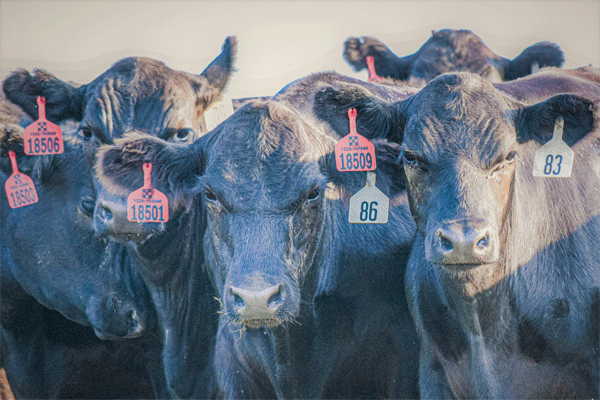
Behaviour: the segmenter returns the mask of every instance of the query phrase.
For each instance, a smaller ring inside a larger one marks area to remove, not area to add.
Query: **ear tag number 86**
[[[167,222],[169,218],[169,210],[168,199],[165,194],[152,187],[151,182],[152,163],[143,163],[144,181],[144,185],[140,188],[129,194],[127,201],[127,219],[132,222],[153,222],[160,223]]]
[[[375,186],[376,176],[375,172],[367,172],[367,181],[365,187],[350,198],[349,209],[349,214],[348,221],[351,223],[376,224],[388,223],[389,205],[389,198]]]
[[[374,146],[370,140],[357,133],[356,126],[356,120],[357,110],[354,108],[348,110],[349,124],[349,134],[338,141],[335,147],[336,168],[339,171],[345,172],[350,171],[372,171],[376,169],[376,159]]]
[[[59,126],[51,122],[46,119],[46,98],[37,96],[38,114],[38,119],[26,127],[24,134],[24,152],[28,155],[38,155],[63,154],[64,148],[63,133]]]
[[[38,202],[38,196],[33,182],[31,178],[25,174],[21,173],[18,169],[15,152],[9,150],[9,156],[12,167],[12,173],[5,183],[5,189],[10,208],[18,208],[33,204]]]
[[[556,120],[552,139],[536,151],[533,169],[533,176],[538,177],[563,178],[567,178],[571,176],[572,167],[574,156],[573,150],[562,140],[564,124],[564,119],[559,116]]]

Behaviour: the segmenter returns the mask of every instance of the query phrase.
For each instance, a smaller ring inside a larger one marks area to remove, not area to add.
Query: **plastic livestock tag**
[[[151,182],[152,163],[143,163],[144,181],[144,185],[140,188],[129,194],[127,201],[127,219],[132,222],[154,222],[158,223],[167,222],[169,218],[169,210],[168,199],[165,194],[152,187]]]
[[[563,117],[558,117],[555,123],[553,137],[552,139],[536,151],[533,169],[533,176],[540,177],[563,178],[567,178],[571,176],[572,167],[574,156],[573,150],[562,140],[564,121]]]
[[[230,116],[234,113],[232,100],[228,97],[223,97],[222,100],[212,104],[210,107],[205,110],[204,115],[205,123],[208,131],[212,130]]]
[[[31,178],[25,174],[21,173],[18,169],[15,152],[9,150],[9,156],[12,167],[12,173],[5,183],[5,189],[10,208],[18,208],[33,204],[38,202],[38,196],[33,182]]]
[[[376,169],[376,157],[374,147],[371,141],[357,133],[356,126],[356,118],[357,112],[354,108],[348,110],[349,124],[349,129],[350,133],[338,141],[335,147],[336,167],[338,171],[346,172],[347,171],[372,171]]]
[[[38,114],[38,119],[25,128],[24,137],[24,146],[25,154],[30,155],[39,155],[62,154],[64,150],[63,133],[59,126],[51,122],[46,119],[46,108],[45,110],[46,101],[44,97],[37,96]]]
[[[375,172],[367,172],[367,181],[365,187],[350,198],[349,209],[349,215],[348,220],[350,223],[381,224],[388,222],[389,206],[389,198],[375,186],[376,176]]]
[[[369,74],[368,81],[369,82],[379,82],[383,81],[383,78],[376,73],[373,56],[367,56],[366,59],[367,66]]]

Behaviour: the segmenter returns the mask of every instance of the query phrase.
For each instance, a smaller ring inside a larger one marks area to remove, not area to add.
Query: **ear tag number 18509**
[[[346,172],[349,171],[372,171],[376,169],[376,159],[374,146],[370,140],[357,133],[356,126],[356,118],[357,112],[355,108],[348,109],[349,125],[349,134],[338,141],[335,147],[336,167],[338,171]]]
[[[12,167],[12,173],[5,183],[5,189],[10,208],[18,208],[33,204],[38,202],[38,196],[33,182],[31,178],[25,174],[21,173],[18,169],[15,152],[9,150],[9,156]]]
[[[562,140],[564,124],[564,119],[559,116],[556,120],[552,139],[536,151],[533,169],[533,176],[538,177],[566,178],[571,176],[572,167],[574,156],[573,150]]]
[[[350,198],[349,209],[349,215],[348,220],[350,223],[381,224],[388,222],[389,206],[389,198],[375,186],[376,176],[375,172],[367,172],[367,181],[365,187],[363,188]]]
[[[24,134],[24,150],[26,155],[38,155],[63,154],[64,148],[63,133],[59,126],[51,122],[46,119],[46,112],[45,108],[46,102],[45,98],[37,96],[38,114],[38,119],[26,127]]]
[[[169,210],[168,199],[165,194],[152,187],[151,182],[152,163],[143,163],[144,181],[144,185],[140,188],[129,194],[127,201],[127,219],[132,222],[155,222],[160,223],[167,222],[169,218]]]

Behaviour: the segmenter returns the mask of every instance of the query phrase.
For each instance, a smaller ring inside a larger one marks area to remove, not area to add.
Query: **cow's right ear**
[[[12,74],[3,81],[3,90],[6,96],[10,101],[19,106],[34,120],[38,119],[37,97],[41,96],[46,98],[46,117],[51,121],[57,123],[70,119],[80,121],[83,117],[85,86],[77,88],[59,79],[55,76],[44,70],[36,69],[32,75],[24,69],[20,69]]]
[[[401,143],[404,126],[406,122],[401,106],[402,102],[396,103],[389,102],[375,96],[362,86],[344,83],[339,85],[339,90],[332,87],[324,87],[315,94],[313,105],[313,111],[316,116],[327,123],[342,137],[349,133],[348,109],[357,108],[357,132],[370,139],[379,138],[385,138],[393,142]]]
[[[112,194],[124,197],[143,186],[143,163],[152,163],[152,186],[158,189],[175,202],[174,206],[188,203],[189,197],[194,193],[197,182],[197,178],[202,172],[202,165],[201,158],[189,144],[182,144],[167,142],[159,138],[139,132],[126,133],[121,139],[115,139],[115,145],[102,145],[97,153],[97,159],[95,167],[97,178],[105,190]]]

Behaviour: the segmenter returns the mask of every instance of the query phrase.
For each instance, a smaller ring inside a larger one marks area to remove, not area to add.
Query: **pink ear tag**
[[[37,101],[39,118],[28,126],[25,130],[24,135],[24,146],[25,154],[30,155],[38,155],[61,154],[64,150],[63,134],[59,126],[47,120],[45,107],[46,101],[44,97],[37,96]]]
[[[372,171],[376,169],[376,158],[374,146],[370,140],[357,133],[356,126],[356,120],[357,110],[354,108],[348,110],[349,124],[349,134],[338,141],[335,147],[336,167],[338,171],[346,172],[347,171]]]
[[[12,167],[12,173],[5,183],[5,189],[10,208],[18,208],[33,204],[38,202],[38,196],[33,182],[31,178],[25,174],[21,173],[18,169],[15,152],[9,150],[9,156]]]
[[[381,76],[377,75],[376,71],[375,70],[374,60],[373,56],[366,56],[366,61],[369,73],[368,82],[380,82],[384,80]]]
[[[151,182],[152,163],[143,163],[144,181],[144,185],[140,188],[130,193],[127,199],[127,219],[132,222],[154,222],[158,223],[167,222],[169,218],[169,210],[168,199],[165,194],[152,187]]]

